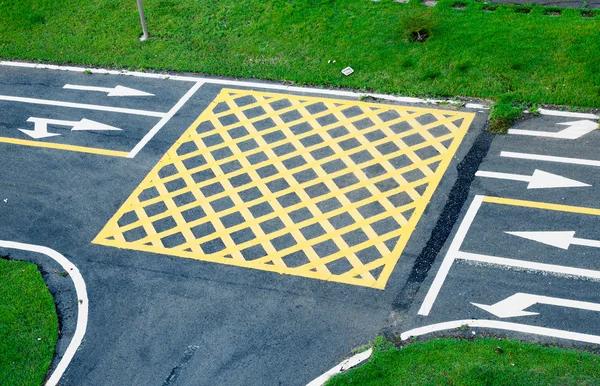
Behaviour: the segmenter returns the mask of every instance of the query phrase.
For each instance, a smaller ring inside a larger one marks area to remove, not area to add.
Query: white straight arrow
[[[509,134],[544,137],[563,139],[571,139],[569,140],[577,139],[585,135],[598,128],[598,123],[590,120],[579,120],[570,122],[556,123],[559,125],[565,125],[569,127],[557,132],[541,131],[530,130],[512,129],[507,130]]]
[[[573,308],[591,311],[600,311],[600,304],[595,303],[571,300],[524,293],[517,293],[509,297],[492,305],[487,305],[470,302],[472,304],[501,318],[536,315],[540,313],[526,311],[524,310],[538,303],[563,307]]]
[[[541,231],[537,232],[505,232],[505,233],[537,242],[566,250],[572,245],[586,246],[589,247],[600,248],[600,241],[596,240],[577,238],[575,237],[575,231]]]
[[[31,117],[26,121],[34,123],[34,130],[22,129],[18,130],[35,139],[57,136],[61,134],[48,132],[48,124],[63,126],[70,126],[72,131],[92,130],[99,131],[111,131],[122,130],[115,127],[90,120],[84,118],[79,121],[71,121],[50,119]]]
[[[154,94],[149,93],[134,89],[118,85],[113,88],[100,87],[75,85],[67,84],[62,88],[67,89],[90,91],[105,92],[109,94],[106,96],[154,96]]]
[[[579,187],[592,186],[587,184],[571,179],[536,169],[531,176],[515,174],[484,171],[477,171],[475,175],[481,177],[500,179],[517,181],[528,182],[527,189],[556,188]]]

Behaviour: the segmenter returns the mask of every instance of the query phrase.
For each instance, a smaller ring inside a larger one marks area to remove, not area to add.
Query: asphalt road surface
[[[361,101],[351,93],[296,88],[270,83],[253,83],[190,77],[131,76],[4,65],[0,66],[0,151],[2,155],[0,211],[0,253],[38,262],[55,294],[62,323],[55,369],[78,328],[77,313],[88,307],[85,336],[63,374],[60,385],[305,385],[348,355],[351,349],[371,341],[376,334],[464,319],[514,319],[519,323],[571,333],[570,339],[600,335],[594,319],[597,299],[599,221],[597,151],[600,134],[584,124],[559,125],[587,119],[545,115],[520,123],[513,134],[495,137],[483,132],[487,111],[385,101]],[[39,251],[41,247],[57,252],[79,269],[88,292],[85,304],[55,264]],[[565,129],[583,136],[570,140],[552,134]],[[520,293],[495,308],[484,308]],[[530,132],[547,132],[545,137],[532,136]],[[523,310],[539,313],[513,316]]]

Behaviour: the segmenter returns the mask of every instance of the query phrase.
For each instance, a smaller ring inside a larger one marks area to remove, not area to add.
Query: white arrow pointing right
[[[87,91],[92,91],[103,92],[107,93],[107,96],[155,96],[153,94],[138,90],[118,85],[112,88],[103,87],[87,86],[75,85],[67,84],[62,88],[69,89]]]
[[[517,293],[509,297],[492,305],[487,305],[470,302],[474,305],[491,313],[500,318],[504,318],[535,315],[540,314],[535,312],[525,311],[525,309],[530,307],[537,303],[565,307],[574,308],[592,311],[600,311],[600,304],[595,303],[578,301],[523,293]]]
[[[574,237],[576,231],[541,231],[539,232],[505,232],[505,233],[534,241],[566,250],[572,245],[576,245],[600,248],[600,241],[587,239],[578,238]]]
[[[544,137],[563,139],[571,139],[569,140],[577,139],[585,135],[598,128],[598,123],[590,120],[581,120],[577,121],[557,123],[559,125],[565,125],[569,127],[557,132],[531,130],[511,129],[508,130],[508,134],[522,135]]]
[[[528,182],[527,189],[557,188],[578,187],[592,186],[591,185],[578,181],[536,169],[531,176],[514,174],[485,171],[477,171],[475,175],[481,177],[500,179],[519,181]]]

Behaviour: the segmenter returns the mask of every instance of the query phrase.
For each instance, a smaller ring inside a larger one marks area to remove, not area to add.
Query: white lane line
[[[540,114],[545,115],[553,116],[568,117],[576,118],[591,119],[598,119],[598,116],[594,114],[588,113],[566,112],[567,111],[552,110],[540,108],[539,110]]]
[[[501,151],[500,156],[503,157],[521,159],[542,161],[562,163],[571,164],[600,167],[600,161],[596,160],[561,157],[536,154],[524,153],[517,152]]]
[[[74,284],[78,301],[78,309],[76,327],[75,332],[63,356],[45,385],[48,386],[55,386],[57,385],[80,345],[86,332],[88,319],[88,300],[85,282],[80,272],[76,266],[61,254],[54,250],[43,246],[0,240],[0,247],[28,251],[43,254],[56,261],[68,274]]]
[[[69,102],[49,100],[12,96],[0,95],[0,101],[6,101],[54,106],[74,108],[122,113],[136,115],[155,117],[163,117],[168,113],[122,108],[98,105],[86,104]]]
[[[39,69],[59,70],[63,71],[80,72],[90,71],[97,74],[122,75],[144,78],[181,81],[194,82],[199,82],[229,86],[243,87],[306,93],[347,97],[359,99],[361,97],[368,96],[373,98],[405,103],[434,104],[440,102],[460,105],[461,101],[449,100],[425,99],[421,98],[397,96],[373,93],[359,93],[348,91],[317,88],[307,88],[270,83],[253,82],[222,79],[216,79],[201,77],[161,74],[111,70],[91,68],[38,64],[31,63],[0,61],[0,65],[6,66]],[[474,103],[467,103],[465,107],[471,109],[488,109],[490,108],[482,104]]]
[[[357,354],[345,360],[317,378],[306,385],[309,386],[321,386],[325,384],[329,379],[338,374],[342,372],[350,369],[369,359],[373,352],[372,348],[371,348],[363,352]]]
[[[546,272],[562,276],[575,276],[588,278],[598,280],[600,279],[600,271],[557,265],[520,260],[486,255],[463,252],[460,251],[455,253],[454,258],[464,260],[511,267],[528,270]]]
[[[528,325],[509,322],[490,320],[483,320],[465,319],[463,320],[457,320],[430,325],[417,328],[407,331],[401,334],[401,340],[407,340],[412,337],[416,337],[436,332],[460,328],[462,326],[466,326],[480,328],[488,328],[513,331],[538,335],[555,338],[579,341],[594,344],[600,344],[600,336],[599,336],[568,331]]]
[[[192,96],[204,83],[202,82],[197,82],[177,103],[138,143],[129,153],[126,158],[134,158],[142,149],[162,128],[179,110]]]
[[[484,196],[480,195],[474,196],[474,198],[468,210],[463,219],[444,259],[432,284],[429,289],[427,294],[418,312],[419,315],[425,316],[429,314],[434,303],[446,278],[455,259],[454,255],[458,252],[474,219],[476,214],[481,206]]]

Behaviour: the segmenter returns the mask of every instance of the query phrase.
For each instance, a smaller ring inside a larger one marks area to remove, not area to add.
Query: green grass
[[[600,356],[587,352],[539,345],[511,340],[486,338],[469,341],[453,339],[434,339],[426,342],[414,343],[399,349],[379,336],[376,341],[374,354],[366,364],[331,379],[325,386],[359,385],[364,386],[423,385],[517,385],[521,386],[534,385],[600,385]]]
[[[38,386],[42,383],[51,363],[58,334],[58,322],[53,299],[39,271],[35,265],[30,263],[0,259],[0,384],[15,386]]]
[[[408,16],[422,13],[425,7],[413,0],[407,5],[391,1],[346,0],[145,0],[145,7],[151,39],[145,42],[137,42],[141,30],[134,0],[0,0],[0,57],[136,69],[176,70],[245,77],[292,81],[296,83],[346,87],[370,91],[427,96],[463,96],[495,98],[506,93],[516,93],[519,101],[589,107],[600,107],[600,17],[582,18],[579,10],[565,9],[560,16],[546,16],[542,7],[532,7],[529,14],[517,12],[514,6],[498,6],[494,12],[483,12],[484,3],[465,0],[466,9],[453,9],[454,0],[441,0],[424,23],[433,25],[430,38],[424,43],[407,42],[406,20]],[[348,65],[357,71],[346,78],[339,71]]]

